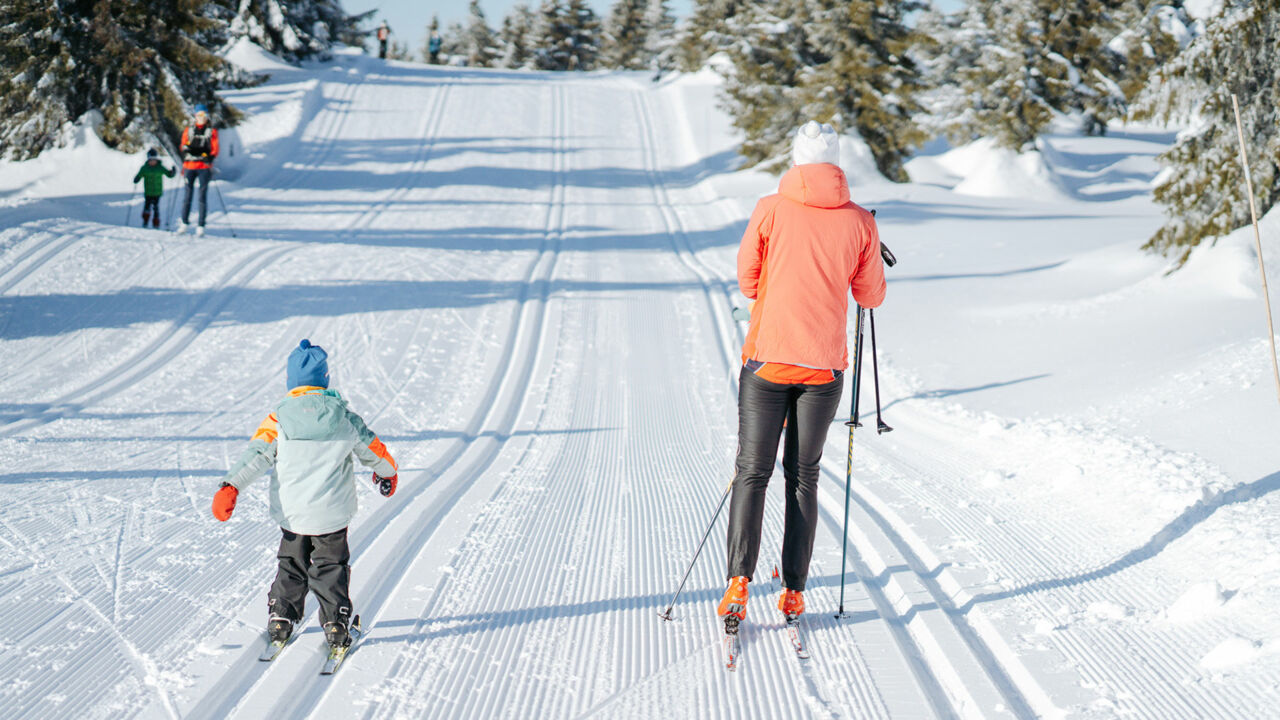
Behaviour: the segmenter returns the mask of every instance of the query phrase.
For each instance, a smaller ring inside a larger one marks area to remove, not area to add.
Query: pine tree
[[[731,28],[736,15],[744,10],[748,3],[744,0],[696,0],[691,16],[681,29],[673,51],[677,66],[684,72],[694,72],[701,68],[710,56],[734,45],[736,39]]]
[[[569,57],[568,38],[570,31],[567,16],[567,10],[562,0],[543,0],[535,16],[534,28],[532,32],[534,65],[539,70],[566,70],[569,66]]]
[[[200,13],[204,0],[169,0],[163,3],[140,0],[102,0],[92,3],[67,0],[7,0],[0,8],[0,99],[0,157],[26,160],[60,141],[64,127],[95,109],[103,116],[97,132],[107,144],[130,152],[154,138],[174,149],[192,103],[208,103],[216,124],[233,124],[240,114],[216,95],[217,76],[227,65],[194,39],[214,23]]]
[[[761,165],[767,170],[778,170],[788,163],[793,131],[806,120],[799,85],[800,76],[816,60],[811,55],[805,32],[808,20],[804,0],[770,0],[745,5],[726,28],[740,40],[727,50],[732,60],[732,71],[725,77],[724,96],[735,127],[744,132],[745,138],[739,150],[748,166]]]
[[[488,25],[478,0],[470,0],[469,12],[470,16],[465,36],[465,53],[468,65],[474,67],[491,67],[498,55],[498,49],[496,39],[492,30]]]
[[[293,0],[286,2],[279,0],[212,0],[212,4],[220,7],[231,15],[230,32],[233,37],[246,36],[261,47],[291,61],[313,58],[326,58],[335,40],[360,47],[370,32],[360,27],[375,11],[352,16],[346,13],[338,0]],[[159,6],[166,3],[159,1],[150,4]]]
[[[502,67],[515,69],[529,67],[533,61],[532,40],[534,21],[534,14],[526,4],[518,4],[504,18],[500,35],[502,54],[498,64]]]
[[[667,0],[648,0],[647,7],[644,16],[644,28],[645,34],[644,51],[647,56],[647,64],[660,76],[675,65],[675,20]]]
[[[568,38],[568,48],[569,60],[567,69],[584,71],[594,69],[599,51],[599,21],[587,0],[568,0],[566,7],[566,17],[569,29]]]
[[[1109,43],[1109,47],[1122,58],[1118,81],[1126,102],[1133,102],[1146,86],[1153,72],[1181,52],[1194,36],[1193,23],[1184,9],[1172,6],[1163,0],[1128,0],[1117,12],[1118,26],[1126,28]]]
[[[1280,76],[1280,0],[1228,0],[1215,18],[1210,19],[1204,33],[1158,71],[1155,79],[1139,100],[1136,116],[1191,125],[1160,159],[1166,168],[1153,194],[1165,208],[1169,219],[1143,247],[1149,250],[1175,256],[1179,266],[1204,239],[1221,237],[1250,223],[1249,205],[1239,154],[1231,94],[1238,96],[1258,209],[1263,214],[1280,202]]]
[[[972,61],[958,71],[962,94],[951,111],[963,115],[963,122],[952,123],[950,133],[955,140],[994,136],[1002,146],[1021,151],[1030,147],[1051,121],[1054,112],[1081,114],[1083,131],[1092,134],[1103,134],[1109,121],[1126,113],[1125,94],[1116,79],[1123,69],[1123,55],[1107,46],[1121,31],[1108,3],[1115,4],[1115,0],[1025,0],[1016,4],[1001,0],[972,0],[962,24],[966,46],[955,53]]]
[[[900,183],[908,180],[903,164],[912,151],[929,138],[913,118],[921,111],[917,98],[925,87],[920,72],[910,52],[920,41],[915,32],[905,24],[904,14],[919,9],[915,2],[899,0],[810,0],[807,39],[812,65],[801,76],[803,116],[832,124],[841,130],[855,130],[867,143],[883,176]]]
[[[613,6],[603,26],[602,45],[600,56],[601,62],[604,66],[616,69],[641,70],[647,66],[646,50],[647,28],[645,23],[648,0],[619,0]]]

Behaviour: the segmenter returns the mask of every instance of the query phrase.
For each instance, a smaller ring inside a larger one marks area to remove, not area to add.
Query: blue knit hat
[[[194,109],[194,113],[199,113],[203,112],[207,114],[208,112],[207,106],[203,104],[197,104]]]
[[[302,386],[308,386],[329,387],[329,376],[327,362],[327,354],[323,348],[314,345],[307,339],[303,339],[297,348],[292,351],[287,361],[287,386],[289,390]]]

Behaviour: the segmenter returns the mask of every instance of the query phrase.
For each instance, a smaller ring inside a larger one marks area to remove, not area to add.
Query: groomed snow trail
[[[658,619],[731,475],[736,435],[736,379],[743,328],[729,318],[737,296],[731,259],[743,222],[741,205],[707,185],[687,103],[631,76],[452,71],[343,55],[326,66],[277,73],[270,84],[237,94],[246,108],[294,107],[302,119],[223,189],[240,239],[228,238],[216,212],[203,240],[67,218],[25,221],[0,234],[0,364],[0,439],[7,507],[0,515],[0,623],[10,640],[0,651],[7,717],[369,718],[506,717],[1016,718],[1061,716],[1063,705],[1096,716],[1237,717],[1261,706],[1267,687],[1191,686],[1190,628],[1111,625],[1106,614],[1148,589],[1172,592],[1139,557],[1110,560],[1106,531],[1001,500],[992,474],[1057,467],[1056,446],[1091,438],[1052,427],[999,427],[921,398],[893,408],[894,434],[857,433],[844,619],[837,620],[846,434],[833,424],[823,469],[820,523],[807,597],[811,661],[796,660],[768,578],[781,541],[780,473],[769,506],[738,673],[721,669],[715,604],[723,588],[723,516],[668,623]],[[402,465],[398,495],[385,500],[362,481],[360,513],[351,528],[353,599],[368,634],[335,677],[317,676],[324,652],[311,598],[299,638],[272,664],[257,663],[279,531],[267,516],[265,481],[243,493],[231,523],[216,523],[208,510],[216,482],[283,391],[283,359],[302,336],[330,349],[334,384],[382,437]],[[1213,467],[1118,438],[1082,460],[1135,472],[1165,461],[1209,477]],[[910,394],[912,378],[888,361],[881,368],[886,398]],[[1030,643],[1009,614],[1059,622]],[[1100,619],[1063,614],[1064,601],[1087,605]],[[910,246],[910,231],[885,221],[881,232]]]

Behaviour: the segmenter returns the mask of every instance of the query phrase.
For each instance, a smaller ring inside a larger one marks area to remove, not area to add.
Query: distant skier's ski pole
[[[1255,233],[1255,239],[1268,326],[1268,336],[1274,375],[1278,395],[1280,399],[1280,364],[1277,360],[1277,352],[1275,342],[1275,335],[1261,243],[1256,205],[1248,161],[1242,124],[1237,96],[1233,93],[1232,98],[1240,146],[1240,159],[1244,172],[1253,226]]]
[[[846,469],[846,486],[844,512],[844,529],[842,543],[841,578],[840,597],[836,618],[845,617],[844,606],[845,574],[846,565],[848,513],[850,496],[853,452],[853,437],[854,429],[860,426],[857,419],[858,415],[859,385],[861,359],[863,348],[863,329],[864,310],[859,306],[857,310],[857,319],[855,335],[855,351],[853,381],[851,388],[851,401],[852,405],[850,419],[845,425],[849,427]]]
[[[137,189],[137,185],[136,181],[133,185],[131,195],[127,205],[126,206],[126,220],[124,224],[126,226],[130,224],[131,216],[132,204],[136,197]]]
[[[672,620],[672,609],[683,589],[700,553],[704,546],[728,498],[733,485],[732,479],[727,486],[712,518],[689,564],[675,593],[665,611],[658,615],[668,621]]]
[[[220,188],[216,181],[216,177],[210,180],[217,194],[224,213],[224,218],[233,238],[237,238],[238,237],[229,217],[226,204],[220,191]]]

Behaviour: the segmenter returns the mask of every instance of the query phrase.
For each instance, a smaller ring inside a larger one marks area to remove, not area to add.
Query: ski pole
[[[217,194],[224,213],[224,220],[225,220],[233,238],[237,238],[238,237],[229,217],[226,204],[220,191],[220,188],[215,179],[211,177],[211,181]]]
[[[126,206],[126,220],[124,224],[125,226],[129,225],[131,217],[132,203],[136,197],[137,187],[137,183],[135,182],[132,187],[130,198]]]
[[[660,617],[668,622],[672,620],[672,609],[682,591],[695,564],[728,498],[734,481],[730,480],[712,518],[691,560],[673,597],[664,612],[659,613]]]
[[[881,407],[880,392],[878,378],[878,358],[876,346],[876,334],[874,318],[874,309],[868,311],[871,338],[873,365],[873,376],[877,416],[877,434],[887,433],[894,429],[882,420]]]
[[[860,386],[859,380],[863,343],[863,328],[864,310],[859,305],[857,313],[857,321],[855,335],[854,379],[851,388],[851,420],[845,423],[849,427],[846,469],[846,486],[844,510],[844,529],[842,542],[841,580],[840,597],[838,611],[835,617],[839,619],[845,617],[844,606],[845,574],[847,550],[847,531],[853,455],[853,442],[854,428],[861,426],[857,421]]]

